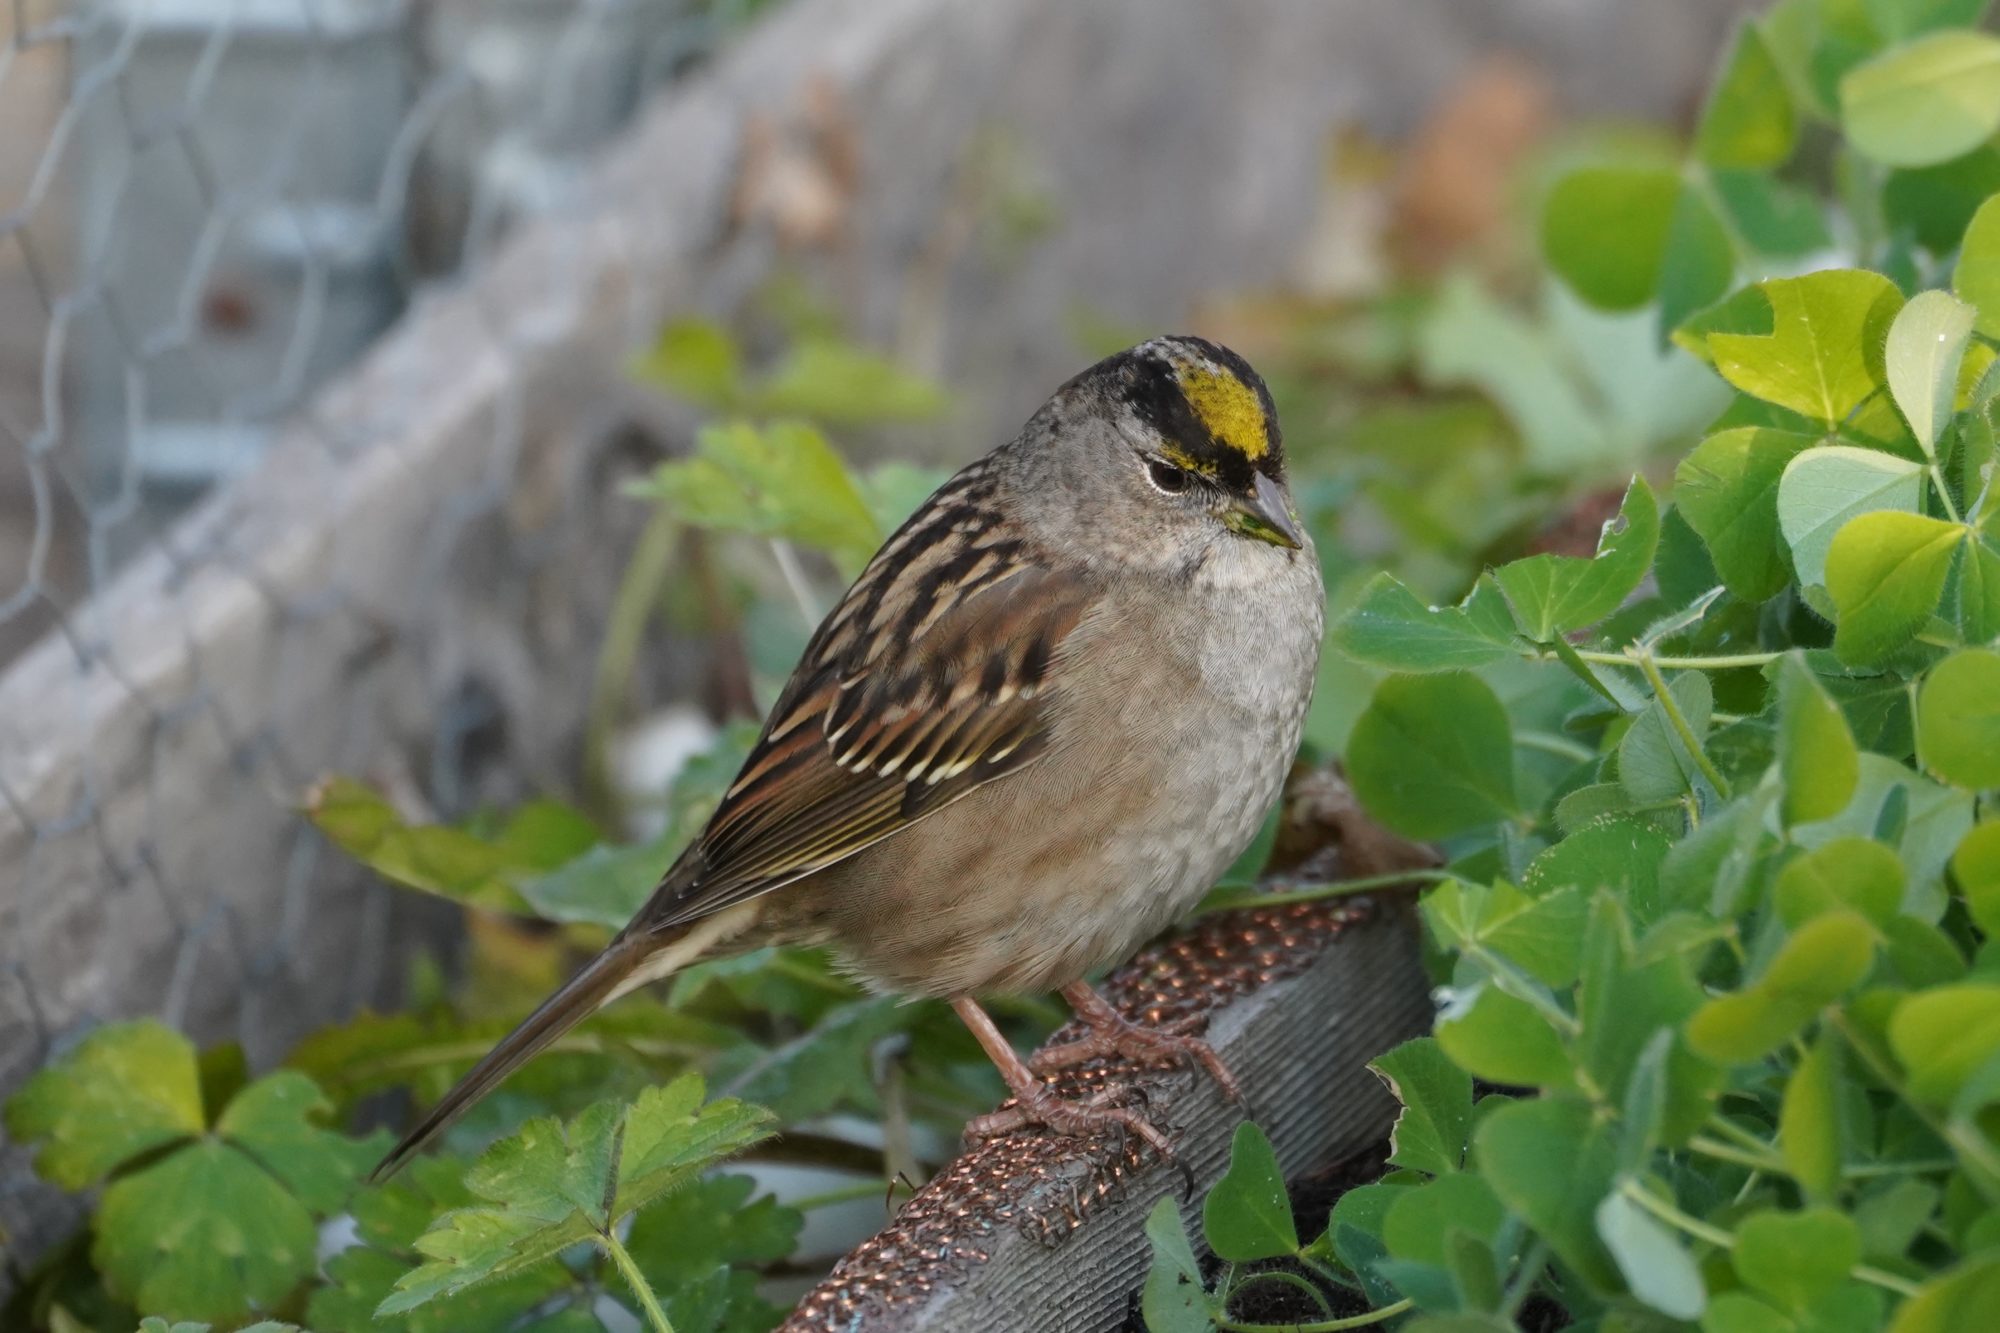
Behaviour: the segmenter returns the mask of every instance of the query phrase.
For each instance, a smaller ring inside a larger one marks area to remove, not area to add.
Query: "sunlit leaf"
[[[1918,167],[1946,161],[1969,151],[2000,130],[2000,37],[1957,29],[1919,37],[1849,71],[1840,83],[1841,121],[1850,140],[1868,156],[1891,166]]]

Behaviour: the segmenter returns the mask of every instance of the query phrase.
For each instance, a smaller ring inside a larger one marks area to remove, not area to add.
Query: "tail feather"
[[[371,1184],[388,1178],[508,1076],[618,994],[648,952],[636,935],[617,939],[484,1056],[377,1165],[370,1177]]]

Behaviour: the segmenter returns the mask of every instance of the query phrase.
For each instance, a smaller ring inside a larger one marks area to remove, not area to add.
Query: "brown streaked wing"
[[[1048,739],[1045,677],[1051,658],[1095,598],[1083,579],[1049,570],[997,527],[995,517],[960,477],[892,539],[815,636],[737,779],[709,823],[642,915],[653,929],[685,923],[832,865],[1034,759]]]

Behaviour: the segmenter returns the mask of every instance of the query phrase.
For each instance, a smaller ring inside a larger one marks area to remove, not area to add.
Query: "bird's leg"
[[[1243,1106],[1245,1102],[1239,1083],[1210,1044],[1181,1030],[1182,1024],[1157,1029],[1128,1020],[1084,981],[1076,981],[1060,989],[1076,1016],[1091,1030],[1078,1040],[1042,1049],[1030,1063],[1034,1072],[1045,1073],[1071,1067],[1112,1053],[1138,1062],[1164,1060],[1201,1065],[1229,1099]]]
[[[1179,1161],[1170,1142],[1160,1130],[1129,1108],[1105,1104],[1108,1093],[1083,1103],[1059,1098],[1025,1063],[983,1009],[969,997],[952,1001],[953,1007],[995,1065],[1017,1101],[1015,1106],[973,1118],[966,1124],[965,1138],[975,1142],[1005,1134],[1027,1125],[1043,1125],[1062,1134],[1088,1136],[1114,1126],[1140,1137],[1169,1162]]]

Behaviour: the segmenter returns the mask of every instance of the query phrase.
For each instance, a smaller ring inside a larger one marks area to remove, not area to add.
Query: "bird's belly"
[[[1166,750],[1175,760],[1164,766],[1113,750],[1081,769],[1055,755],[926,819],[921,837],[893,836],[787,892],[787,906],[808,917],[799,934],[831,941],[858,975],[884,990],[926,995],[1045,992],[1125,957],[1188,911],[1248,844],[1278,795],[1296,745],[1296,723],[1281,745],[1252,743],[1234,719],[1211,717],[1185,727]]]

